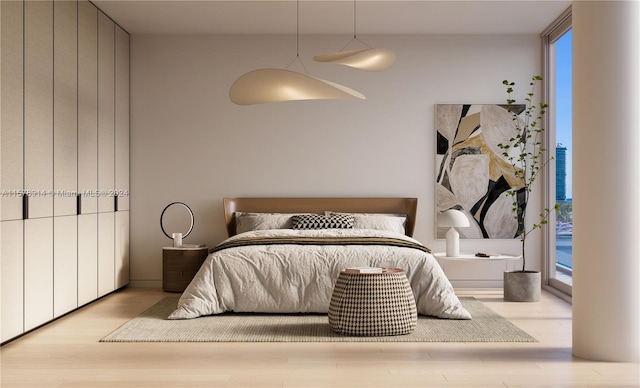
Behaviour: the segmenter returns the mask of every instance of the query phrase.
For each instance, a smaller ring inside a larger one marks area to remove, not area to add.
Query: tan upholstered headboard
[[[223,198],[226,224],[228,235],[232,236],[236,234],[235,212],[284,213],[313,213],[322,214],[326,211],[348,212],[355,213],[383,213],[406,214],[405,235],[412,236],[414,231],[417,206],[417,198],[337,198],[330,197],[326,198],[306,198],[302,197],[290,198],[246,198]]]

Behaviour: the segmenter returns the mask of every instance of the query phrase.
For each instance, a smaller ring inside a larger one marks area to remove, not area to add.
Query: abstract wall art
[[[520,120],[526,105],[468,104],[437,104],[436,109],[436,208],[437,214],[448,209],[456,209],[465,213],[469,219],[471,227],[459,229],[460,237],[470,239],[511,239],[516,237],[521,221],[514,218],[512,198],[506,191],[513,189],[517,192],[518,200],[524,205],[524,194],[522,184],[515,176],[514,168],[503,155],[503,151],[497,144],[508,144],[510,139],[516,134],[513,114],[509,110],[515,112]],[[443,238],[447,228],[437,228],[437,238]]]

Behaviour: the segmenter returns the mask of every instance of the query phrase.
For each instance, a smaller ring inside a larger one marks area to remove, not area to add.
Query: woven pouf
[[[339,275],[332,294],[328,315],[329,323],[333,331],[342,334],[358,336],[384,336],[408,334],[415,329],[417,322],[417,313],[414,296],[404,271],[395,269],[382,273],[349,273],[342,271]]]

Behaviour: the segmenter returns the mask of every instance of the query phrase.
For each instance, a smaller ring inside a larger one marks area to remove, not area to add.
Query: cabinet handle
[[[81,194],[77,194],[77,198],[76,209],[77,215],[81,215],[82,213],[82,207],[81,202],[82,204],[82,198]]]
[[[117,194],[115,195],[114,196],[114,211],[117,212],[118,210],[118,198],[119,198]]]
[[[29,218],[29,198],[27,194],[25,193],[22,198],[22,216],[23,220],[25,220]]]

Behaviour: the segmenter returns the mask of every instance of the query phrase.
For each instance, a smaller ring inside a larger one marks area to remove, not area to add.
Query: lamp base
[[[459,256],[460,252],[459,251],[459,234],[454,228],[450,228],[446,235],[446,257],[452,257]]]

